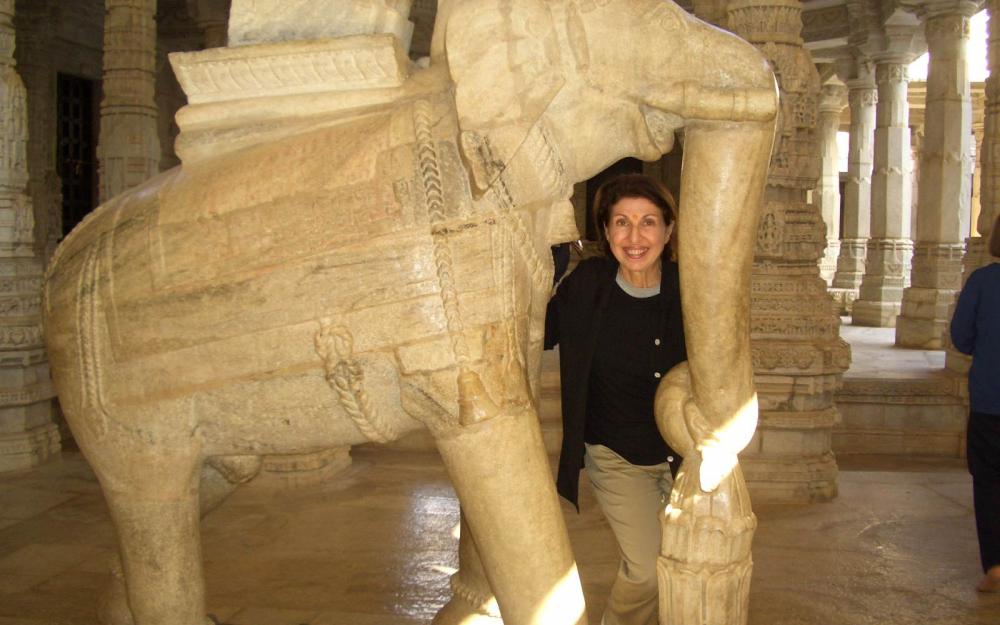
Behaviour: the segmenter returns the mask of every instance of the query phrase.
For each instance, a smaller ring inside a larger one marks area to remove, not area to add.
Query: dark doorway
[[[97,204],[96,156],[95,81],[60,73],[57,79],[57,142],[57,170],[62,182],[62,222],[63,236],[69,233]]]

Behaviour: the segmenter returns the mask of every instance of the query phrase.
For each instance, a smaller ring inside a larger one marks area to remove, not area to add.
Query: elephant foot
[[[464,513],[460,520],[459,549],[459,570],[449,578],[453,597],[438,613],[431,625],[502,625],[503,621],[495,598],[492,592],[465,518]]]
[[[431,625],[502,625],[503,621],[500,616],[476,611],[470,604],[458,596],[455,596],[439,611],[433,620]]]
[[[98,598],[97,614],[99,625],[136,625],[128,603],[124,578],[120,557],[116,554],[112,559],[110,568],[111,579],[103,594]],[[220,621],[213,614],[208,614],[202,625],[229,625]]]

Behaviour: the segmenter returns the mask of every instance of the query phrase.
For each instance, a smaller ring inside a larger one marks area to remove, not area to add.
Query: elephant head
[[[454,83],[462,150],[476,194],[500,189],[520,203],[568,198],[573,182],[585,180],[626,155],[652,161],[672,149],[676,134],[683,136],[684,148],[678,227],[680,267],[693,399],[688,420],[697,440],[712,455],[730,457],[748,442],[756,421],[749,344],[749,279],[761,195],[771,151],[778,101],[775,81],[766,59],[749,44],[691,16],[671,2],[610,0],[492,0],[443,6],[444,50]],[[702,486],[710,491],[719,478],[706,463]],[[442,36],[435,32],[438,56]]]

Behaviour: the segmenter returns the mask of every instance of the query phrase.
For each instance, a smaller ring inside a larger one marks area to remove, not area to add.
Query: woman
[[[974,507],[982,568],[985,574],[976,588],[983,592],[1000,592],[1000,263],[995,262],[974,271],[963,288],[954,312],[950,330],[953,344],[961,352],[972,355],[968,384],[970,403],[970,413],[967,438],[967,461],[973,480]],[[991,231],[989,249],[991,256],[1000,257],[1000,213]]]
[[[579,472],[585,466],[596,497],[619,543],[621,562],[602,620],[602,625],[656,625],[658,614],[656,561],[660,548],[660,515],[673,485],[672,470],[681,460],[665,443],[655,425],[653,406],[658,382],[673,366],[686,359],[677,267],[670,242],[675,224],[675,205],[672,196],[661,184],[646,176],[631,174],[612,179],[600,187],[594,201],[594,219],[605,256],[584,260],[560,285],[547,310],[545,348],[560,347],[563,436],[557,483],[559,493],[577,507]]]

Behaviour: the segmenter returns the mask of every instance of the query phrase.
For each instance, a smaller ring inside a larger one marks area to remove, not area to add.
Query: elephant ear
[[[564,83],[557,40],[550,11],[543,0],[486,0],[481,2],[469,2],[460,4],[448,19],[445,36],[445,47],[450,74],[455,86],[455,98],[459,124],[461,149],[471,171],[474,190],[480,194],[490,187],[508,165],[530,131]]]

